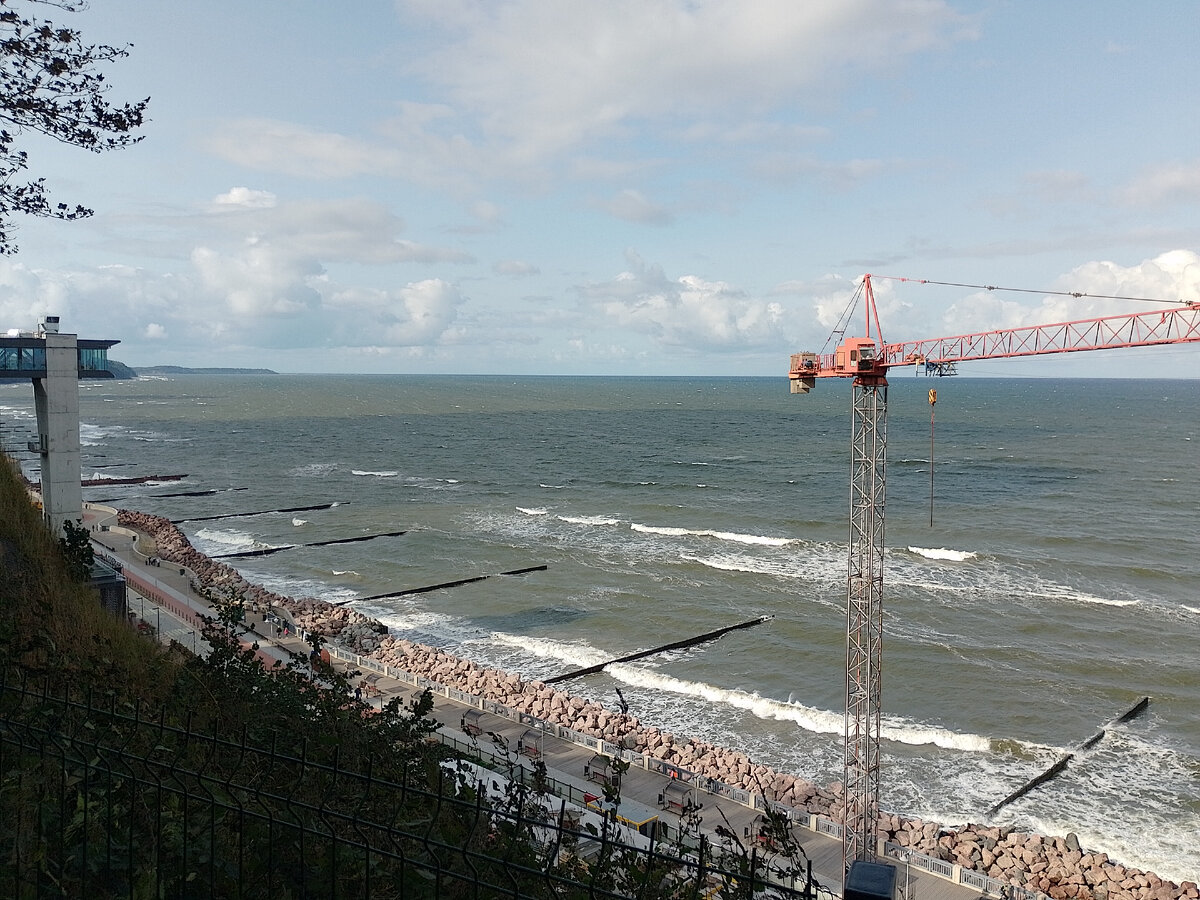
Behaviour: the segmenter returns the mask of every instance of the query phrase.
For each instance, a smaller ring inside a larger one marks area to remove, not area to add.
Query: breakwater
[[[635,716],[609,710],[597,703],[556,690],[543,682],[522,680],[519,675],[485,668],[438,649],[391,637],[383,625],[352,610],[310,597],[290,598],[248,583],[235,569],[202,555],[168,519],[121,509],[117,522],[153,538],[158,557],[190,569],[199,585],[218,599],[239,599],[263,611],[272,606],[284,607],[301,627],[319,633],[357,653],[559,725],[637,750],[691,773],[764,795],[767,799],[839,822],[844,808],[841,784],[821,785],[757,764],[744,754],[644,725]],[[1049,837],[979,824],[952,827],[884,812],[880,821],[880,836],[905,847],[1051,897],[1108,900],[1197,900],[1200,896],[1195,882],[1174,883],[1110,859],[1105,853],[1086,850],[1073,835]]]

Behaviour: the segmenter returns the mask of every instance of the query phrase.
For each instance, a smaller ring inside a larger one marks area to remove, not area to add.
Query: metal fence
[[[336,747],[281,751],[276,743],[202,732],[190,726],[170,724],[104,698],[63,696],[26,683],[0,683],[0,897],[257,898],[610,898],[804,896],[806,892],[763,880],[772,862],[754,849],[722,856],[710,846],[697,853],[648,835],[631,842],[620,824],[524,787],[489,794],[482,781],[445,761],[445,751],[428,744],[413,755],[401,781],[388,781],[339,766]]]

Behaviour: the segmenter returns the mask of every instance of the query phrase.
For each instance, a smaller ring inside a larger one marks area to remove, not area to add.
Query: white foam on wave
[[[94,446],[104,443],[106,439],[127,431],[123,426],[103,426],[79,422],[79,440],[80,446]]]
[[[1119,607],[1126,607],[1140,604],[1139,599],[1119,599],[1102,597],[1062,585],[1048,583],[1037,588],[1031,589],[1025,592],[1030,596],[1047,599]]]
[[[654,526],[637,523],[631,523],[631,530],[641,533],[678,537],[690,536],[709,537],[737,543],[770,546],[783,546],[793,543],[793,539],[728,532],[705,529],[698,530],[666,526]]]
[[[399,473],[396,471],[381,471],[359,470],[351,470],[351,474],[355,476],[364,476],[386,478],[396,477]]]
[[[342,576],[352,576],[362,578],[361,573],[354,570],[341,570],[333,569],[331,571],[333,575],[341,577]]]
[[[951,561],[964,561],[976,558],[978,553],[970,551],[962,551],[944,548],[925,548],[909,546],[908,551],[928,559]]]
[[[888,562],[889,572],[888,579],[892,584],[931,593],[952,592],[960,598],[988,599],[1004,594],[1017,600],[1040,600],[1122,607],[1140,604],[1140,599],[1103,597],[1070,585],[1050,580],[1020,568],[1002,564],[993,558],[985,557],[970,566],[928,566],[903,553],[891,553]]]
[[[545,516],[548,512],[547,508],[542,507],[530,508],[517,506],[516,509],[520,512],[528,516]]]
[[[756,693],[722,688],[706,683],[689,681],[664,675],[653,670],[629,665],[612,665],[605,668],[605,673],[632,686],[689,696],[747,711],[759,718],[793,722],[806,731],[823,734],[841,734],[844,728],[844,713],[819,709],[794,702],[787,702],[763,697]],[[901,719],[886,719],[881,729],[881,737],[888,740],[913,745],[932,745],[966,752],[985,753],[991,749],[991,739],[979,735],[955,733],[944,728],[909,722]]]
[[[1127,865],[1149,871],[1172,881],[1196,880],[1195,834],[1200,833],[1200,810],[1196,808],[1195,759],[1159,743],[1151,732],[1117,726],[1110,728],[1103,743],[1084,759],[1073,761],[1070,769],[1078,773],[1067,785],[1054,780],[1038,790],[1040,802],[1018,801],[1009,808],[1009,820],[1020,827],[1043,834],[1077,833],[1084,846],[1100,847]],[[1118,808],[1120,814],[1110,817],[1089,815],[1096,808]],[[1127,798],[1156,798],[1154,803],[1130,803]],[[1155,840],[1145,840],[1151,833]]]
[[[195,533],[197,545],[196,549],[206,553],[212,550],[223,553],[241,551],[252,549],[269,549],[272,545],[258,541],[251,533],[229,529],[220,529],[202,528]]]
[[[818,709],[792,701],[783,701],[761,696],[757,693],[719,687],[711,684],[672,677],[646,667],[624,664],[612,664],[604,669],[605,674],[632,687],[642,688],[659,694],[671,693],[743,710],[765,720],[789,721],[812,733],[841,734],[844,727],[844,713]],[[987,753],[991,747],[990,738],[972,734],[958,734],[941,727],[918,724],[901,719],[888,719],[882,729],[883,738],[913,745],[932,745],[968,752]],[[492,632],[491,639],[502,646],[518,649],[538,658],[555,660],[580,668],[603,663],[609,656],[592,646],[497,632]]]
[[[308,520],[293,517],[292,522],[293,527],[300,527],[306,524]]]
[[[297,477],[314,477],[321,478],[329,475],[336,471],[338,467],[336,463],[323,462],[321,463],[311,463],[295,467],[287,474]]]
[[[814,548],[813,552],[802,555],[791,554],[773,557],[759,557],[731,554],[700,556],[682,553],[679,559],[721,571],[736,572],[790,579],[825,581],[836,577],[845,565],[844,558],[832,554],[825,548]]]
[[[1183,603],[1182,608],[1187,611],[1194,614],[1200,615],[1200,608],[1189,606]]]
[[[492,641],[502,646],[522,650],[539,659],[559,661],[580,668],[600,664],[610,657],[597,649],[588,645],[563,642],[554,640],[533,638],[526,635],[516,635],[493,631],[490,636]]]
[[[560,521],[571,524],[594,526],[614,526],[620,523],[619,519],[601,516],[564,516],[560,515],[555,517]]]

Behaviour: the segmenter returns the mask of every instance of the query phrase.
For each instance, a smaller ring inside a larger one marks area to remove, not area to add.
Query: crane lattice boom
[[[794,392],[806,392],[816,377],[855,377],[868,371],[882,373],[893,366],[919,364],[931,365],[976,360],[1020,357],[1082,351],[1152,346],[1200,342],[1200,303],[1194,302],[1174,308],[1127,314],[886,344],[866,338],[848,338],[833,354],[793,353],[789,375],[793,382],[801,382],[801,386],[793,386]],[[868,317],[874,316],[874,303],[869,277],[865,275],[868,300]]]

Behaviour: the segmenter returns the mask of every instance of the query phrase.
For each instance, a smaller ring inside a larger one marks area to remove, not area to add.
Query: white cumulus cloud
[[[438,342],[452,326],[465,299],[457,286],[437,278],[411,283],[395,291],[352,289],[335,292],[330,298],[330,308],[341,309],[339,335],[346,344],[367,343],[376,346],[411,347]]]
[[[645,265],[635,257],[636,270],[622,273],[608,282],[581,287],[582,296],[608,319],[623,328],[647,334],[663,344],[698,349],[738,349],[779,345],[783,340],[782,332],[786,319],[782,303],[752,298],[739,289],[722,282],[709,281],[693,275],[685,275],[673,280],[666,277],[660,268]]]

